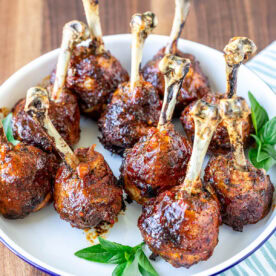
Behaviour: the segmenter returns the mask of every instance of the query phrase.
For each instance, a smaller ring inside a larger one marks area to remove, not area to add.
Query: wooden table
[[[22,66],[43,54],[59,46],[61,39],[61,31],[64,23],[73,19],[85,20],[81,0],[0,0],[0,41],[0,84]],[[249,37],[253,39],[260,50],[276,39],[276,0],[194,0],[191,9],[182,37],[191,40],[222,50],[229,38],[236,35]],[[155,12],[160,21],[154,33],[169,35],[174,12],[174,0],[100,0],[101,23],[104,35],[129,32],[129,22],[132,14],[136,12],[143,12],[149,10]],[[44,275],[44,274],[22,261],[0,243],[0,276],[33,275]]]

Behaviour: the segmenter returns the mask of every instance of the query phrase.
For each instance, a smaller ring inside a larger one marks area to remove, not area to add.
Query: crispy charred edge
[[[250,56],[256,52],[257,48],[253,41],[246,37],[232,37],[224,49],[224,55],[226,63],[227,90],[226,94],[228,98],[232,98],[236,94],[237,80],[237,76],[238,70],[241,64],[249,59]]]
[[[56,70],[56,74],[52,92],[51,95],[52,100],[59,101],[62,92],[64,88],[67,74],[67,71],[72,53],[73,50],[76,44],[88,38],[87,37],[87,29],[84,23],[75,20],[69,22],[64,25],[63,30],[63,34],[60,53],[58,59]]]
[[[243,171],[247,171],[247,161],[244,152],[244,148],[242,136],[243,126],[243,121],[250,115],[250,110],[245,100],[245,99],[239,97],[235,97],[231,99],[222,99],[220,102],[220,114],[226,125],[230,140],[232,146],[234,150],[233,154],[234,156],[234,164],[237,169]]]
[[[182,86],[183,81],[185,77],[189,71],[191,63],[189,59],[178,57],[174,55],[165,55],[161,61],[160,60],[159,66],[160,72],[164,75],[165,79],[165,94],[159,121],[158,128],[160,128],[171,120],[176,103],[177,94]]]
[[[156,26],[157,24],[157,19],[154,13],[147,11],[149,12],[142,13],[144,14],[137,13],[133,15],[130,23],[132,35],[132,42],[131,65],[131,84],[132,90],[134,87],[136,82],[140,80],[140,76],[139,71],[141,63],[142,57],[142,52],[144,44],[145,41],[148,36]]]
[[[177,42],[180,36],[185,24],[187,17],[189,13],[191,4],[191,0],[175,0],[175,12],[173,24],[168,44],[166,47],[165,52],[167,54],[171,53],[175,54],[175,53],[177,49]]]
[[[206,102],[202,100],[198,100],[192,109],[191,113],[195,123],[195,136],[193,146],[192,155],[189,162],[185,179],[183,183],[180,187],[177,197],[182,198],[182,191],[185,191],[190,194],[195,193],[199,193],[202,189],[202,185],[200,179],[200,173],[205,155],[206,155],[207,151],[209,145],[214,132],[221,119],[219,112],[218,106]]]
[[[46,136],[53,145],[56,150],[60,156],[72,170],[76,169],[79,163],[78,159],[71,149],[66,143],[55,128],[50,119],[48,115],[49,103],[49,98],[48,94],[46,90],[40,87],[33,87],[28,90],[26,100],[25,111],[42,127],[44,131]]]

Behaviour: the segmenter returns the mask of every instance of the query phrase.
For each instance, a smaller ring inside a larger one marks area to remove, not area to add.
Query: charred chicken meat
[[[214,104],[219,104],[220,100],[224,98],[230,98],[236,95],[237,78],[238,70],[243,61],[247,60],[251,54],[254,54],[256,50],[256,46],[252,41],[245,37],[233,37],[229,42],[224,49],[224,55],[226,63],[227,90],[225,94],[219,94],[209,93],[204,96],[203,99],[208,102]],[[224,154],[228,153],[231,149],[231,145],[228,133],[224,121],[222,121],[218,126],[213,137],[209,147],[209,152],[215,154]],[[191,115],[191,111],[193,106],[193,102],[185,108],[182,114],[180,119],[189,140],[193,142],[194,130],[194,122]],[[250,134],[253,129],[252,123],[250,114],[242,122],[243,134],[242,132],[243,141],[247,146],[250,142]]]
[[[244,99],[235,96],[231,99],[227,99],[221,100],[221,115],[227,128],[232,146],[234,150],[226,155],[221,155],[211,158],[205,170],[205,181],[211,184],[216,192],[221,206],[222,221],[237,231],[242,231],[244,225],[256,223],[268,214],[272,203],[274,188],[269,177],[263,169],[258,169],[253,166],[246,160],[243,148],[242,131],[243,133],[243,121],[250,115],[250,110]]]
[[[47,154],[41,150],[33,146],[20,143],[15,146],[8,142],[6,138],[1,119],[0,121],[0,212],[5,218],[12,219],[17,219],[26,217],[29,214],[37,211],[44,207],[51,199],[52,182],[56,167],[56,157],[52,154]]]
[[[101,154],[95,151],[93,146],[89,148],[80,148],[76,150],[74,154],[70,148],[58,133],[51,121],[48,115],[49,100],[46,91],[37,87],[29,89],[27,100],[27,108],[28,112],[34,119],[38,123],[44,128],[48,135],[48,137],[64,162],[60,166],[57,172],[54,187],[54,205],[61,218],[70,222],[72,226],[83,229],[93,227],[103,222],[113,224],[122,208],[122,188],[118,186],[117,181],[111,170]]]
[[[219,206],[215,197],[206,190],[200,179],[200,173],[203,161],[210,141],[213,133],[220,119],[217,106],[211,105],[199,99],[197,103],[193,108],[193,112],[196,128],[195,138],[192,155],[188,165],[187,173],[184,182],[179,186],[177,186],[158,195],[155,199],[151,199],[144,207],[141,215],[138,221],[138,226],[145,241],[154,254],[159,255],[175,267],[184,267],[188,268],[202,260],[207,260],[212,254],[214,249],[218,242],[218,234],[220,222],[220,217]]]
[[[49,110],[49,115],[53,123],[65,141],[71,146],[77,143],[80,138],[80,113],[78,105],[77,98],[74,94],[64,87],[65,83],[66,74],[72,50],[74,44],[81,39],[84,30],[82,25],[75,21],[71,21],[64,26],[62,43],[57,66],[57,72],[54,84],[53,86],[47,87],[51,95]],[[13,129],[14,135],[17,139],[36,146],[46,151],[51,152],[52,150],[52,146],[46,138],[45,133],[38,123],[33,120],[33,118],[28,115],[25,109],[26,100],[22,99],[17,103],[13,109]]]
[[[117,88],[119,84],[128,81],[129,77],[127,72],[120,63],[109,51],[105,49],[103,41],[99,15],[99,1],[93,0],[83,0],[84,7],[88,25],[88,29],[86,30],[86,34],[81,42],[77,44],[73,51],[73,53],[69,65],[67,79],[67,87],[71,90],[75,92],[79,99],[80,108],[82,113],[86,114],[95,119],[98,119],[101,113],[103,112],[113,93]]]
[[[122,155],[126,148],[131,148],[139,139],[141,137],[147,134],[149,128],[157,125],[161,109],[161,102],[157,90],[150,83],[143,80],[139,73],[139,69],[142,57],[142,51],[145,40],[150,32],[156,25],[156,18],[154,14],[150,12],[147,12],[143,14],[135,14],[132,18],[131,25],[133,38],[132,43],[131,79],[131,81],[123,83],[113,94],[111,101],[108,105],[106,110],[102,115],[98,123],[99,128],[102,134],[100,140],[104,147],[113,152]]]
[[[142,137],[132,148],[126,150],[125,155],[121,169],[121,179],[124,183],[124,187],[130,198],[141,204],[145,204],[149,199],[156,196],[163,191],[180,184],[185,177],[188,162],[191,155],[191,147],[189,142],[175,130],[171,120],[175,105],[178,92],[185,76],[189,72],[190,61],[186,59],[180,58],[173,55],[166,55],[159,64],[160,70],[165,76],[166,87],[162,110],[157,128],[151,128],[146,136]]]
[[[210,91],[208,80],[206,76],[203,73],[198,62],[193,55],[184,53],[177,49],[177,42],[180,36],[186,20],[190,8],[190,4],[191,0],[175,0],[175,15],[173,24],[168,44],[165,48],[160,49],[158,53],[143,67],[142,72],[145,80],[153,84],[157,88],[160,95],[163,99],[165,88],[165,81],[162,72],[160,72],[158,64],[166,54],[172,54],[176,55],[180,57],[187,58],[191,60],[191,64],[189,72],[184,80],[178,96],[175,111],[178,116],[186,106],[193,101],[201,98],[205,95]]]

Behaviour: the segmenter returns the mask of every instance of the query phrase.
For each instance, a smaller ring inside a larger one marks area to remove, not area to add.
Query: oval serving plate
[[[0,240],[16,254],[29,263],[50,274],[75,275],[111,275],[114,266],[89,262],[75,257],[74,252],[90,245],[86,238],[84,231],[72,228],[70,224],[60,219],[51,204],[42,210],[29,216],[22,220],[7,220],[0,217]],[[276,225],[276,211],[272,209],[269,214],[257,224],[246,226],[242,233],[234,232],[231,228],[224,225],[220,227],[219,242],[211,258],[192,267],[188,270],[184,268],[174,268],[163,260],[159,259],[153,264],[160,275],[182,275],[186,273],[190,275],[210,275],[219,273],[238,263],[255,251],[272,235]],[[18,99],[24,97],[28,88],[41,82],[44,77],[48,75],[55,66],[58,54],[58,49],[41,56],[12,75],[0,88],[0,107],[12,107]],[[203,70],[209,78],[212,88],[216,91],[225,91],[225,65],[222,53],[206,46],[197,43],[184,40],[179,40],[179,49],[192,54],[199,60]],[[238,95],[245,97],[248,102],[247,92],[251,91],[268,112],[270,118],[276,115],[276,110],[275,106],[276,96],[269,87],[245,66],[241,66],[238,78]],[[119,220],[105,235],[109,240],[131,245],[135,245],[141,242],[142,238],[136,225],[141,209],[136,203],[128,204],[125,214],[119,216]],[[121,162],[121,158],[110,154],[98,141],[99,134],[96,123],[88,119],[81,118],[81,140],[77,146],[89,146],[96,143],[96,150],[102,153],[116,176],[119,176],[119,169]],[[108,36],[104,38],[107,48],[111,50],[112,54],[117,57],[125,68],[130,70],[131,51],[131,34]],[[151,35],[147,40],[144,50],[143,61],[150,59],[160,48],[166,44],[168,36]],[[276,171],[275,167],[269,171],[272,182],[276,184]],[[274,197],[273,206],[276,202]]]

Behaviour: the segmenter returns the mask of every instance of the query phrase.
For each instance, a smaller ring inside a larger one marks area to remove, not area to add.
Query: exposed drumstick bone
[[[182,185],[181,185],[178,197],[181,197],[181,191],[185,190],[189,194],[198,192],[200,189],[200,174],[203,162],[205,156],[212,137],[215,130],[221,119],[218,106],[208,103],[203,100],[198,100],[194,106],[191,111],[195,125],[195,133],[193,145],[192,155],[189,162],[185,179]]]
[[[157,19],[154,13],[150,12],[146,12],[142,14],[137,13],[137,14],[133,14],[132,19],[130,24],[132,33],[132,49],[131,56],[132,54],[131,61],[131,86],[132,90],[135,86],[135,83],[140,80],[140,76],[139,71],[142,58],[142,52],[144,44],[145,41],[147,37],[157,25]]]
[[[234,149],[234,165],[238,170],[245,171],[247,168],[247,163],[244,151],[242,135],[243,127],[243,121],[250,115],[250,110],[244,98],[235,97],[231,99],[222,99],[220,102],[220,114],[223,120],[226,125],[232,146]]]
[[[89,34],[87,28],[85,24],[79,21],[71,21],[64,25],[63,34],[61,46],[56,69],[56,76],[53,88],[51,95],[52,100],[58,101],[63,90],[65,84],[68,66],[71,57],[72,51],[75,45],[88,38],[89,38]]]
[[[170,55],[168,54],[163,57],[159,64],[159,70],[164,74],[165,80],[165,91],[163,103],[159,121],[158,128],[160,128],[168,122],[171,121],[176,102],[177,95],[182,85],[184,79],[189,70],[191,63],[189,59],[181,58],[174,55]]]
[[[175,0],[175,12],[173,24],[168,44],[165,50],[165,54],[169,54],[170,53],[175,54],[176,51],[178,38],[180,37],[181,33],[186,21],[190,8],[191,4],[191,0]]]
[[[245,37],[232,37],[224,49],[224,55],[226,63],[227,90],[226,94],[228,98],[232,98],[236,94],[237,80],[237,76],[238,70],[240,66],[243,62],[248,60],[250,56],[256,52],[257,48],[253,41]]]
[[[100,21],[99,12],[99,1],[97,0],[82,0],[89,29],[92,38],[96,38],[98,42],[97,53],[101,53],[105,52],[103,39],[102,38],[102,33]]]
[[[78,158],[74,154],[71,149],[66,143],[57,131],[51,121],[48,115],[49,103],[49,99],[48,94],[46,90],[40,87],[33,87],[28,90],[26,100],[25,111],[37,122],[43,127],[53,143],[54,146],[58,152],[61,157],[66,163],[70,168],[74,170],[78,166],[79,162]]]

